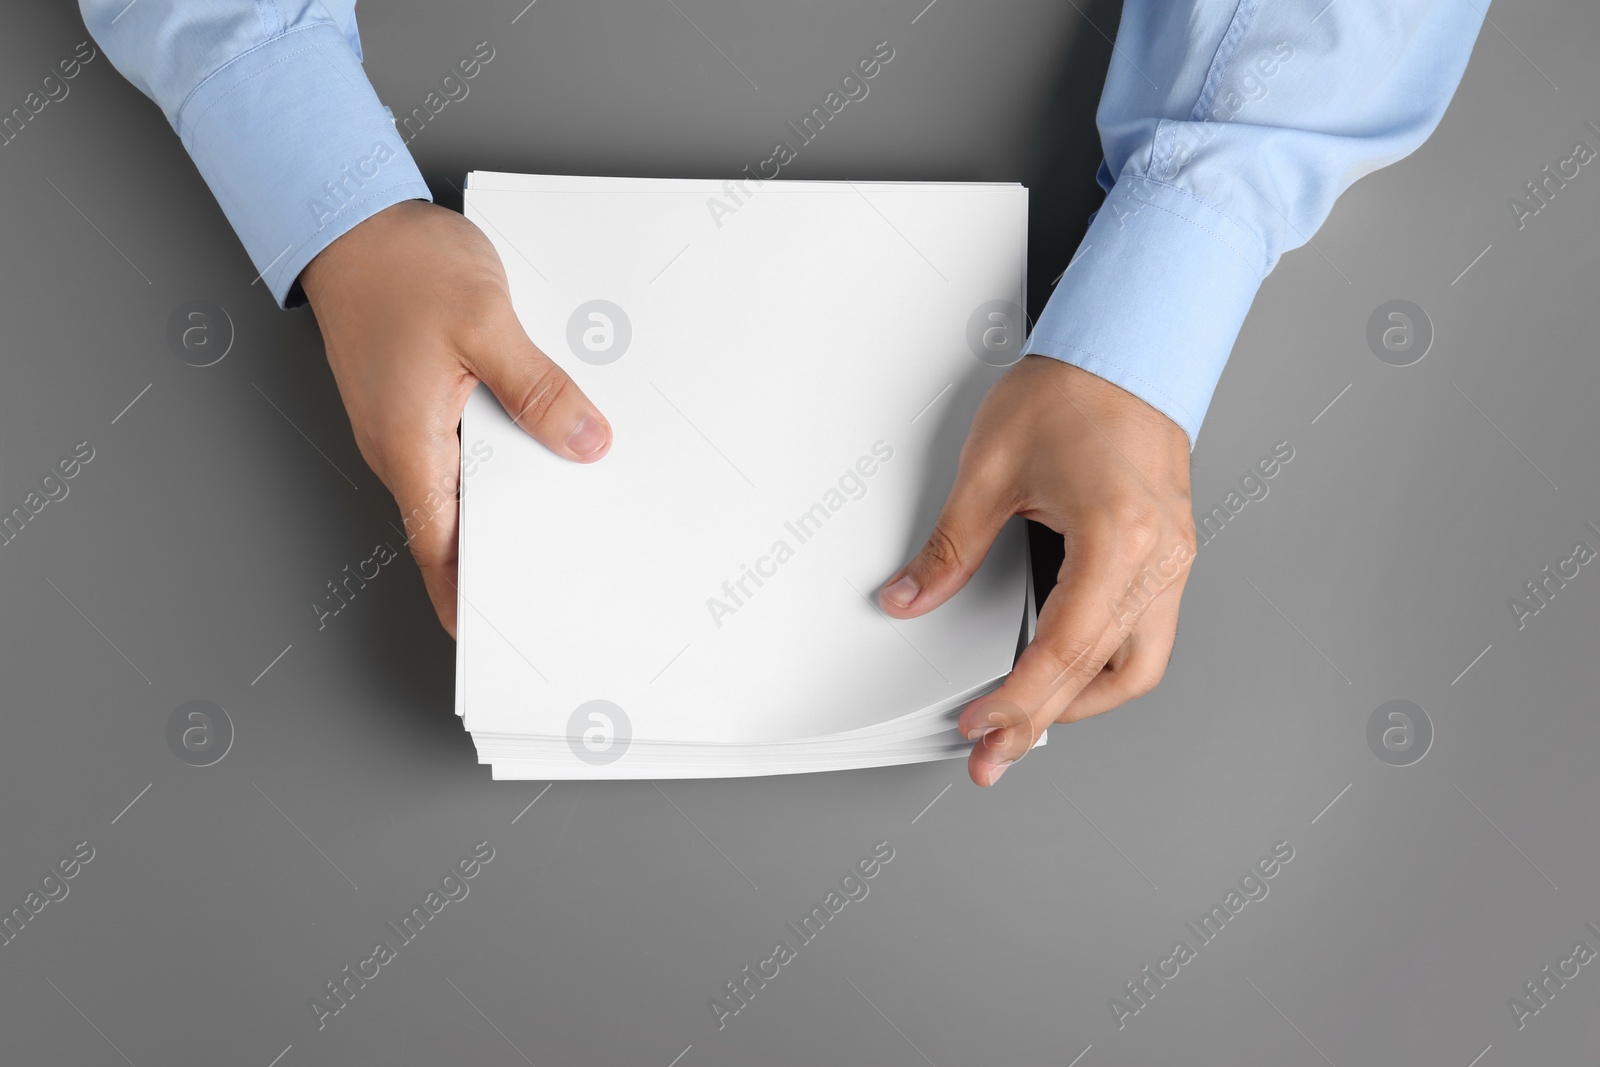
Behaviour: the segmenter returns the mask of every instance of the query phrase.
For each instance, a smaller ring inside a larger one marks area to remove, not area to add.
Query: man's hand
[[[567,375],[530,341],[512,310],[504,268],[492,244],[475,225],[457,213],[420,201],[406,201],[379,212],[330,244],[301,273],[301,283],[316,314],[330,364],[364,458],[395,496],[406,524],[407,539],[442,625],[454,636],[456,627],[457,514],[455,504],[460,455],[457,428],[468,395],[480,381],[488,385],[524,430],[557,454],[583,463],[601,459],[611,443],[610,424]]]
[[[1051,358],[1030,354],[990,390],[973,421],[951,492],[925,547],[880,593],[882,609],[895,618],[913,618],[936,608],[959,590],[976,571],[1005,521],[1015,513],[1045,524],[1065,537],[1065,557],[1056,585],[1040,611],[1035,638],[999,689],[967,706],[958,722],[963,735],[975,741],[968,770],[977,785],[992,785],[1012,762],[1024,756],[1050,722],[1067,723],[1104,712],[1153,689],[1164,673],[1175,637],[1181,592],[1196,548],[1190,497],[1188,439],[1181,428],[1142,400],[1093,374]]]

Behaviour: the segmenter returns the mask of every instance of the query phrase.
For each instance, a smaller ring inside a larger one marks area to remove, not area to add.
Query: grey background
[[[1166,682],[1137,704],[1068,729],[986,793],[953,764],[765,780],[602,784],[491,783],[451,711],[452,653],[412,569],[390,569],[320,633],[307,603],[392,532],[393,505],[358,456],[308,312],[278,313],[160,114],[100,57],[0,155],[6,234],[1,248],[0,502],[7,510],[82,439],[97,456],[0,556],[0,901],[11,907],[79,840],[97,855],[0,956],[0,1059],[29,1064],[906,1064],[1577,1064],[1600,1055],[1600,976],[1587,967],[1519,1034],[1506,1001],[1600,922],[1595,630],[1600,588],[1588,567],[1520,632],[1506,603],[1600,519],[1597,490],[1595,236],[1600,180],[1589,167],[1519,233],[1504,202],[1600,119],[1599,12],[1587,3],[1497,3],[1443,127],[1416,156],[1357,184],[1321,231],[1271,275],[1237,345],[1193,457],[1196,511],[1208,509],[1279,440],[1296,456],[1198,557]],[[1094,201],[1092,116],[1117,17],[1114,3],[771,3],[541,0],[513,26],[520,2],[363,5],[370,77],[396,113],[412,108],[481,39],[497,58],[411,145],[443,203],[468,168],[718,177],[765,156],[775,136],[880,39],[898,56],[786,176],[1024,180],[1034,189],[1033,310],[1068,259]],[[880,839],[897,850],[863,901],[852,904],[720,1033],[706,1005]],[[319,1033],[308,1002],[481,839],[497,851],[471,887]],[[1119,1032],[1106,1004],[1278,840],[1296,851],[1271,886]],[[72,5],[33,3],[8,10],[0,45],[0,103],[10,108],[85,36]],[[228,358],[201,370],[176,360],[164,341],[170,311],[195,297],[224,305],[237,331]],[[1365,346],[1367,316],[1392,298],[1423,306],[1437,332],[1428,357],[1406,369],[1383,364]],[[167,717],[193,698],[223,705],[238,733],[223,761],[196,769],[167,749]],[[1426,759],[1396,768],[1367,748],[1367,718],[1392,698],[1423,706],[1436,732]]]

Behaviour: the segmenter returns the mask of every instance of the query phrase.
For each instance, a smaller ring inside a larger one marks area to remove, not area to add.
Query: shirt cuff
[[[383,208],[408,199],[432,200],[429,190],[397,131],[389,111],[379,102],[350,43],[332,23],[314,23],[282,34],[230,61],[197,86],[177,111],[174,127],[280,307],[306,303],[297,281],[306,264],[334,240]]]
[[[1095,216],[1075,257],[1058,283],[1028,341],[1025,352],[1053,357],[1094,373],[1146,401],[1185,429],[1192,450],[1205,412],[1238,333],[1270,264],[1260,237],[1182,188],[1130,174],[1118,180]]]

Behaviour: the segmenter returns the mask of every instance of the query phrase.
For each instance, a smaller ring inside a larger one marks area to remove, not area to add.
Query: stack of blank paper
[[[987,389],[1022,352],[1027,192],[1017,184],[752,182],[556,177],[477,172],[468,177],[464,211],[497,246],[523,327],[605,413],[614,430],[612,450],[593,465],[559,459],[523,433],[484,386],[471,395],[463,420],[456,708],[496,779],[712,777],[821,771],[962,756],[971,746],[954,729],[963,705],[997,686],[1032,633],[1034,614],[1023,524],[1011,520],[968,585],[941,608],[913,621],[893,621],[877,607],[877,589],[920,549],[951,485],[970,419]]]

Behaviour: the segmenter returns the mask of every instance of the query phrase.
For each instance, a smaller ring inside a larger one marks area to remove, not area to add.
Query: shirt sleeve
[[[1178,423],[1193,443],[1229,353],[1260,285],[1283,253],[1308,241],[1326,218],[1338,196],[1360,177],[1402,158],[1422,143],[1438,124],[1466,66],[1485,11],[1473,0],[1321,0],[1269,3],[1259,0],[1126,0],[1097,117],[1104,153],[1098,181],[1108,194],[1032,332],[1026,350],[1077,365],[1137,395]]]
[[[275,298],[284,308],[306,303],[297,281],[304,266],[332,241],[381,209],[407,199],[432,198],[393,121],[365,77],[352,0],[79,0],[88,31],[118,70],[162,108]]]

